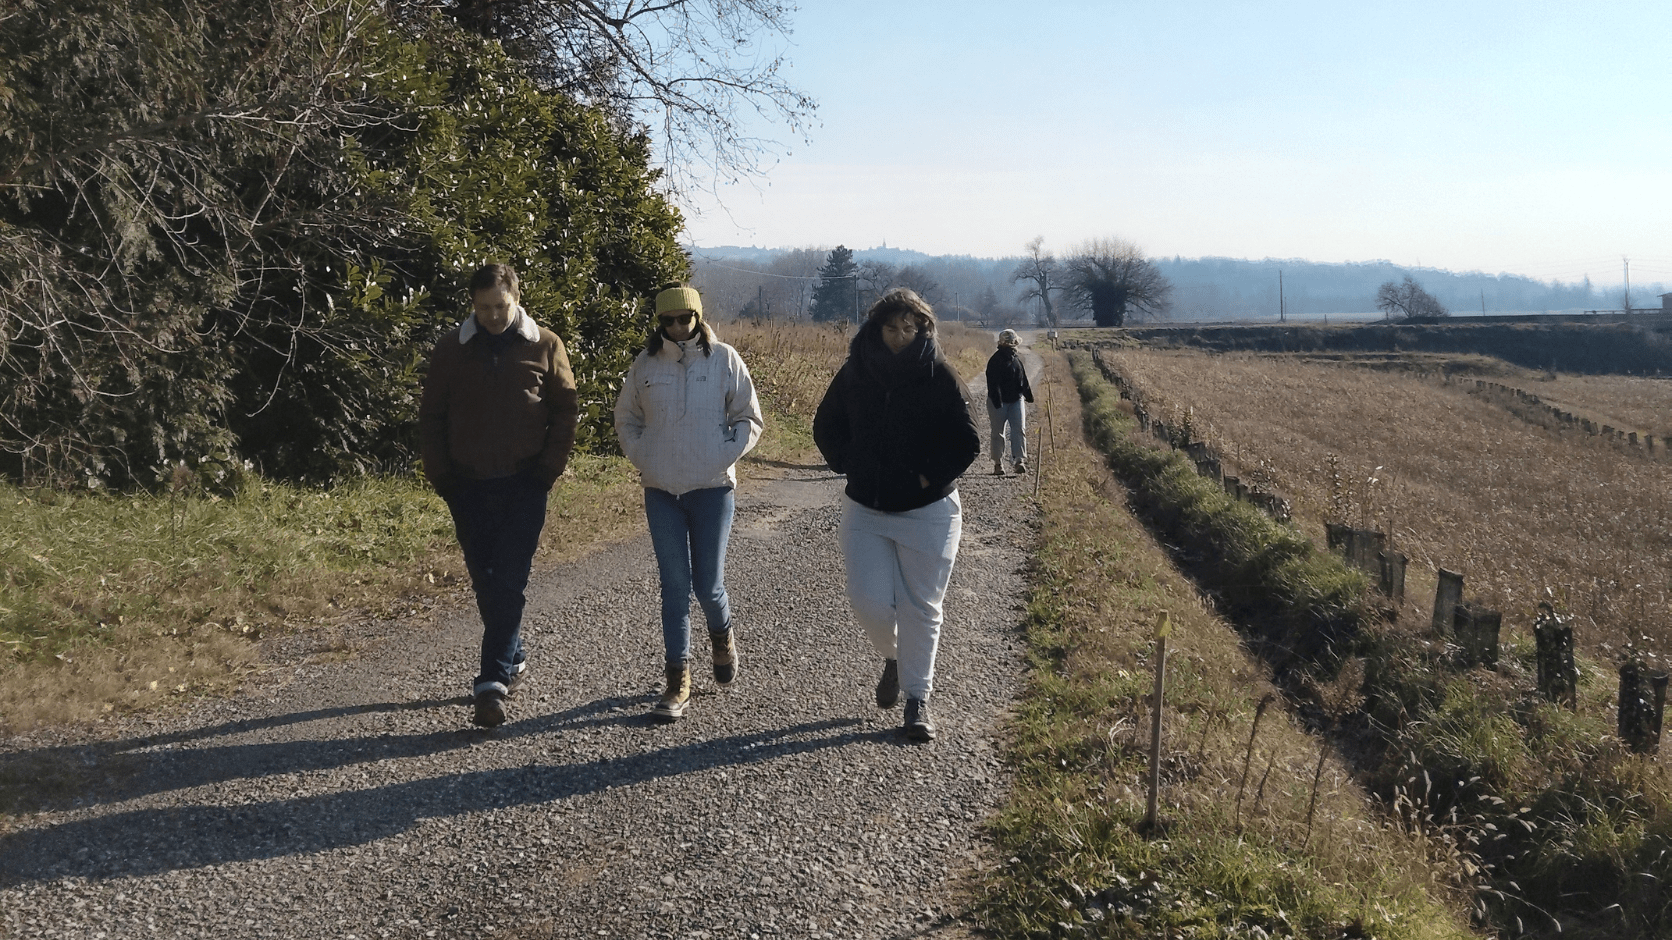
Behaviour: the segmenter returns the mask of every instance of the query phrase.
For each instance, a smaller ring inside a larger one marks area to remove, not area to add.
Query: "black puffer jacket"
[[[874,323],[865,325],[850,345],[850,354],[821,401],[814,420],[814,440],[833,471],[847,475],[846,494],[860,504],[880,511],[899,512],[926,506],[955,492],[957,479],[979,455],[980,441],[968,407],[968,391],[930,336],[921,336],[898,355],[887,350]]]
[[[1033,395],[1024,366],[1014,346],[999,346],[988,362],[985,369],[988,402],[995,408],[1020,399],[1033,402]]]

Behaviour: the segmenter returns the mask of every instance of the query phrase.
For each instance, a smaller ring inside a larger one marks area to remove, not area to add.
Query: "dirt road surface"
[[[649,540],[641,536],[567,565],[536,571],[525,624],[532,672],[511,702],[511,721],[491,733],[470,726],[467,697],[481,631],[472,605],[446,607],[421,623],[360,623],[353,656],[310,656],[271,669],[232,698],[204,700],[177,714],[0,741],[0,773],[76,783],[42,788],[0,824],[0,936],[12,938],[623,938],[902,937],[961,932],[959,879],[983,852],[980,823],[1003,798],[1002,725],[1023,678],[1020,620],[1034,526],[1030,478],[994,477],[985,452],[962,482],[963,542],[949,592],[933,708],[940,739],[916,746],[897,734],[902,712],[875,708],[872,690],[881,664],[848,611],[836,538],[842,480],[821,466],[747,465],[727,567],[743,665],[733,689],[715,690],[698,631],[696,694],[685,719],[670,726],[647,718],[662,678],[656,577]]]

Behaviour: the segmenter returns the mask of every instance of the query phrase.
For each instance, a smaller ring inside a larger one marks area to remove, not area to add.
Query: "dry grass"
[[[833,376],[847,357],[849,337],[839,325],[774,321],[737,320],[717,327],[723,340],[737,348],[749,368],[759,394],[771,403],[776,412],[809,424]]]
[[[810,423],[818,404],[836,372],[847,357],[852,334],[839,325],[797,322],[736,320],[720,328],[722,339],[737,348],[748,364],[760,395],[771,400],[775,411]],[[995,347],[995,334],[956,323],[939,323],[937,332],[944,354],[965,382],[980,376]]]
[[[415,479],[369,479],[326,490],[256,483],[231,498],[71,493],[0,487],[0,731],[95,719],[116,711],[152,708],[183,697],[225,691],[261,664],[257,640],[280,632],[313,631],[327,637],[349,618],[407,618],[468,585],[445,506]],[[540,557],[548,562],[569,558],[643,528],[639,487],[625,460],[582,457],[552,491]]]
[[[1672,380],[1623,376],[1592,376],[1560,375],[1549,381],[1522,385],[1523,389],[1538,395],[1549,403],[1608,425],[1654,435],[1658,440],[1672,436]]]
[[[1537,602],[1549,595],[1582,617],[1578,638],[1592,656],[1609,661],[1629,642],[1663,656],[1672,648],[1672,463],[1635,459],[1581,435],[1560,435],[1521,421],[1499,406],[1466,394],[1473,382],[1446,385],[1417,377],[1249,355],[1107,349],[1103,354],[1167,412],[1189,413],[1199,437],[1217,444],[1242,467],[1244,476],[1270,477],[1314,531],[1326,519],[1384,528],[1413,560],[1408,589],[1413,621],[1425,622],[1437,567],[1460,571],[1466,576],[1466,593],[1506,612],[1506,624],[1530,625]],[[1573,383],[1596,392],[1625,386],[1613,382]]]
[[[1097,936],[1304,936],[1463,937],[1459,872],[1443,843],[1385,823],[1334,758],[1323,761],[1315,808],[1311,807],[1321,743],[1297,726],[1280,704],[1265,711],[1243,781],[1252,725],[1261,700],[1274,692],[1232,628],[1213,614],[1143,526],[1123,507],[1127,493],[1075,431],[1083,420],[1079,400],[1061,357],[1047,353],[1049,376],[1036,398],[1051,402],[1059,445],[1042,457],[1044,520],[1030,624],[1035,677],[1017,716],[1017,791],[996,830],[1008,867],[990,874],[991,926],[1005,936],[1058,936],[1083,923]],[[1136,830],[1143,815],[1155,617],[1164,609],[1172,616],[1161,809],[1164,838],[1147,837]]]

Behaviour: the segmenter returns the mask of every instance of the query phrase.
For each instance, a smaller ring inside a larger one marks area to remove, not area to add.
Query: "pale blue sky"
[[[1633,282],[1672,281],[1672,7],[1664,2],[1273,2],[952,2],[946,0],[808,2],[796,15],[789,79],[820,101],[819,122],[763,179],[723,189],[724,208],[700,199],[688,211],[688,237],[698,245],[904,247],[936,254],[1013,255],[1037,234],[1061,254],[1089,237],[1123,236],[1155,255],[1303,258],[1319,261],[1389,260],[1400,264],[1612,283],[1621,280],[1621,255],[1631,258]]]

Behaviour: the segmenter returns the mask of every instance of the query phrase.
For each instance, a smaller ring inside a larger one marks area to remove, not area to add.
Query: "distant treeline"
[[[1379,315],[1375,300],[1381,284],[1410,276],[1457,315],[1509,312],[1526,313],[1619,308],[1623,301],[1619,287],[1597,288],[1587,278],[1577,283],[1539,280],[1525,276],[1406,267],[1387,262],[1325,263],[1297,260],[1248,260],[1224,258],[1182,258],[1153,258],[1156,266],[1173,286],[1170,321],[1276,319],[1279,314],[1279,276],[1282,272],[1282,306],[1287,315],[1308,316],[1331,314]],[[749,247],[692,248],[699,271],[707,272],[712,287],[726,296],[726,309],[741,310],[748,302],[777,292],[776,312],[805,310],[798,285],[747,276],[753,271],[810,276],[830,248],[772,249]],[[927,273],[940,289],[930,302],[978,309],[980,297],[988,290],[1017,317],[1030,317],[1034,311],[1015,302],[1020,290],[1009,280],[1022,256],[993,259],[964,256],[935,256],[900,248],[855,249],[856,262],[879,262]],[[1632,287],[1633,308],[1659,307],[1665,284],[1647,283]],[[724,270],[715,265],[731,265],[747,271]],[[1091,314],[1069,310],[1068,317]]]
[[[1160,326],[1131,329],[1125,332],[1147,345],[1196,347],[1216,351],[1305,352],[1423,352],[1490,356],[1532,369],[1591,374],[1672,375],[1672,317],[1653,315],[1636,317],[1634,322],[1579,323],[1567,321],[1508,323],[1480,323],[1456,319],[1435,324],[1374,323],[1355,325],[1229,326]]]
[[[1526,276],[1404,267],[1388,262],[1326,263],[1292,260],[1189,259],[1178,257],[1156,259],[1157,266],[1174,286],[1172,320],[1215,320],[1277,318],[1279,309],[1279,276],[1282,272],[1282,307],[1287,314],[1304,315],[1374,313],[1378,286],[1410,276],[1456,314],[1498,313],[1620,308],[1622,299],[1618,290],[1595,288],[1587,278],[1576,284],[1540,281]],[[1645,284],[1633,288],[1632,307],[1658,307],[1662,284]]]

